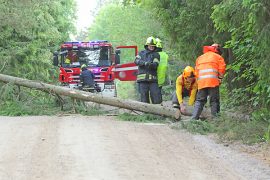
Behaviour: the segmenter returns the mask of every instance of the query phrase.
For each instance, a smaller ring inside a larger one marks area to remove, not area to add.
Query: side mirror
[[[116,49],[115,52],[115,64],[120,64],[120,53],[121,53],[120,49]]]
[[[121,54],[121,50],[120,49],[116,49],[115,52],[115,54],[119,54],[117,55]]]
[[[53,64],[54,66],[58,66],[59,64],[58,55],[59,54],[55,52],[53,55]]]

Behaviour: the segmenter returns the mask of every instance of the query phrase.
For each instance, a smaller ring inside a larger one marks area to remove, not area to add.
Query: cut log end
[[[180,119],[181,121],[181,114],[180,110],[177,110],[175,113],[175,117],[174,115],[175,120],[179,121]]]

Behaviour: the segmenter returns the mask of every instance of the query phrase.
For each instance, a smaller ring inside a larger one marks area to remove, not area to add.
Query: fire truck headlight
[[[120,78],[125,78],[126,77],[126,73],[124,72],[120,72],[119,75]]]

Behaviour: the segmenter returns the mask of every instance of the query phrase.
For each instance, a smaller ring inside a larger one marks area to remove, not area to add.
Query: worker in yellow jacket
[[[180,108],[180,110],[182,113],[186,113],[186,109],[185,105],[183,101],[183,98],[189,96],[189,100],[188,105],[192,106],[194,104],[197,92],[198,87],[196,78],[195,77],[194,68],[190,67],[192,66],[187,66],[186,68],[185,66],[184,72],[179,76],[178,77],[176,81],[176,91],[173,95],[172,101],[174,109],[175,108]]]

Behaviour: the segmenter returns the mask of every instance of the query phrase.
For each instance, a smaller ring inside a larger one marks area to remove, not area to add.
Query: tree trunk
[[[135,110],[148,113],[164,116],[177,119],[180,119],[180,114],[179,110],[158,105],[149,104],[136,101],[120,99],[120,98],[102,96],[101,94],[96,94],[68,88],[64,87],[57,86],[35,81],[19,78],[6,75],[0,74],[0,81],[7,82],[5,83],[10,83],[25,87],[32,88],[43,91],[60,95],[68,96],[77,99],[85,101],[89,101],[101,104],[104,104],[118,107],[131,110]]]

